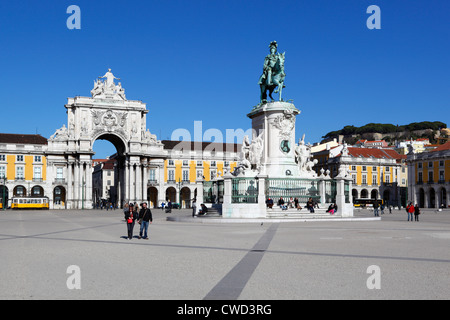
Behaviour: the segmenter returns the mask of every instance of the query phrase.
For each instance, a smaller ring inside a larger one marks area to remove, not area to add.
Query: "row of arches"
[[[447,191],[444,187],[436,188],[431,187],[426,189],[423,188],[419,188],[416,200],[419,205],[419,207],[424,208],[434,208],[447,207],[448,205]]]
[[[23,185],[18,185],[13,188],[12,197],[23,197],[27,196],[36,197],[43,197],[49,195],[46,195],[43,187],[39,185],[36,185],[28,188]],[[62,186],[56,186],[53,190],[53,201],[55,205],[64,206],[66,194],[66,189]],[[2,185],[0,188],[0,201],[4,201],[5,204],[8,204],[9,199],[10,195],[9,190],[7,186]]]
[[[177,199],[179,196],[179,203],[181,206],[181,208],[191,208],[192,203],[192,199],[196,197],[197,193],[197,188],[192,192],[189,187],[182,187],[179,191],[174,187],[171,186],[165,189],[165,196],[164,198],[166,202],[170,200],[173,203],[178,203]],[[149,187],[147,190],[147,201],[149,202],[149,206],[153,208],[157,207],[161,204],[158,203],[159,199],[159,191],[157,187]],[[178,197],[176,196],[179,192]]]

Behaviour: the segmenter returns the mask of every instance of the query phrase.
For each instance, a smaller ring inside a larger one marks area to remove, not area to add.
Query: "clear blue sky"
[[[169,139],[176,128],[185,128],[193,133],[194,121],[203,121],[203,129],[216,128],[225,133],[226,129],[250,129],[251,121],[245,116],[259,101],[258,81],[269,42],[277,40],[280,52],[286,51],[286,87],[282,96],[292,100],[301,113],[297,118],[297,139],[305,132],[307,142],[317,142],[328,132],[350,125],[360,126],[371,122],[401,124],[422,121],[442,121],[450,125],[450,0],[418,0],[412,1],[390,0],[294,0],[290,1],[232,0],[94,1],[42,1],[1,1],[0,8],[0,72],[1,117],[0,133],[38,133],[47,138],[68,121],[64,106],[69,96],[89,96],[95,79],[111,68],[116,77],[120,77],[128,99],[145,101],[148,109],[147,128],[161,139]],[[367,7],[374,4],[381,8],[381,30],[370,30],[366,27]],[[81,30],[68,30],[66,8],[73,3],[81,8]],[[94,146],[100,158],[106,154],[98,140]]]

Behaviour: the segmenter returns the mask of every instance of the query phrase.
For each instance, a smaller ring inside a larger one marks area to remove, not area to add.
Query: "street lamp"
[[[179,191],[178,190],[179,194],[179,198],[178,209],[181,209],[181,202],[182,204],[181,195],[181,178],[180,176],[177,183],[178,187]]]
[[[6,178],[1,178],[0,181],[0,186],[2,186],[1,190],[2,194],[2,210],[6,210],[6,206],[5,202],[6,198]]]

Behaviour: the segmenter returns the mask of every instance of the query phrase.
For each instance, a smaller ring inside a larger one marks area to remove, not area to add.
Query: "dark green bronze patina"
[[[279,93],[279,101],[282,101],[282,90],[285,86],[284,85],[285,74],[284,69],[285,53],[277,53],[277,46],[278,46],[276,41],[272,41],[269,46],[270,50],[270,54],[265,57],[263,69],[263,73],[260,78],[258,83],[260,86],[261,91],[260,102],[262,103],[267,102],[267,91],[269,91],[269,96],[273,102],[274,98],[272,96],[272,92]]]

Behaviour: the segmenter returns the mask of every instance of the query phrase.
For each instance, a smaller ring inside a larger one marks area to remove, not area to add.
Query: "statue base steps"
[[[315,213],[310,213],[307,209],[303,208],[302,210],[298,210],[293,208],[290,208],[286,210],[283,210],[279,208],[270,209],[268,207],[266,217],[270,219],[271,218],[299,219],[310,219],[321,218],[319,219],[328,218],[332,219],[335,218],[339,218],[343,217],[338,213],[332,215],[324,209],[315,209]]]

